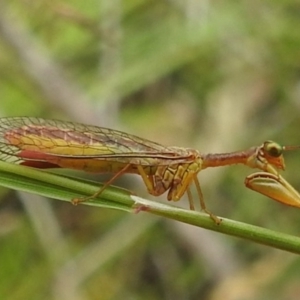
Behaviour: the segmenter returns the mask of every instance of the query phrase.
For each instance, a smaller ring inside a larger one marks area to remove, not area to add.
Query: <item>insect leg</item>
[[[201,188],[198,178],[195,175],[194,177],[194,181],[199,198],[200,202],[201,209],[208,214],[213,221],[218,225],[221,223],[222,219],[219,218],[209,211],[206,207],[204,199]]]
[[[186,191],[187,193],[189,202],[190,210],[195,210],[194,203],[191,191],[189,187],[188,187]]]
[[[163,184],[161,178],[158,176],[157,175],[155,179],[154,176],[154,175],[147,176],[146,172],[145,171],[142,166],[138,165],[137,164],[137,168],[139,172],[140,176],[141,176],[148,191],[151,195],[158,196],[162,194],[166,191],[166,189]]]
[[[118,172],[111,178],[95,193],[93,195],[81,198],[75,198],[71,201],[73,205],[77,205],[82,202],[84,202],[88,200],[91,200],[96,198],[109,186],[119,177],[126,172],[126,170],[132,165],[128,164],[126,166]]]

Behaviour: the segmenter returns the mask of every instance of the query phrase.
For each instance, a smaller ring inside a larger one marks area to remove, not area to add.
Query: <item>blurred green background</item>
[[[122,130],[163,144],[195,148],[205,153],[237,150],[260,144],[265,140],[272,139],[284,145],[300,144],[300,33],[300,2],[295,0],[277,1],[142,0],[56,1],[11,0],[0,2],[0,116],[33,116],[70,120]],[[215,299],[299,299],[300,261],[298,256],[238,239],[203,230],[143,213],[135,215],[83,206],[75,207],[69,204],[0,188],[0,299]],[[215,214],[298,236],[300,232],[300,210],[284,206],[244,188],[243,179],[254,171],[242,166],[200,171],[199,177],[207,204]],[[300,191],[300,152],[286,153],[285,178]],[[125,176],[117,183],[144,197],[150,197],[138,176]],[[184,198],[178,205],[188,207]],[[100,176],[97,180],[104,181],[107,177]],[[158,200],[165,201],[165,195]]]

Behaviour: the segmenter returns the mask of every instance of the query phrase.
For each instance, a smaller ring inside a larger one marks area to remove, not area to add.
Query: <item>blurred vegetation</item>
[[[218,152],[244,149],[272,138],[282,144],[300,144],[299,132],[300,120],[300,35],[299,2],[294,0],[278,1],[223,1],[169,0],[163,1],[141,0],[59,1],[1,0],[0,5],[0,116],[38,116],[48,118],[65,119],[123,130],[164,144],[195,148],[205,152]],[[142,213],[135,215],[83,206],[75,207],[69,204],[39,198],[27,194],[1,189],[0,232],[0,299],[220,299],[299,299],[299,260],[297,256],[238,239],[220,235]],[[207,205],[215,214],[298,236],[300,231],[298,209],[286,207],[248,190],[243,186],[244,177],[253,171],[241,166],[202,171],[199,175]],[[299,152],[287,153],[285,177],[300,191]],[[144,186],[133,176],[125,176],[117,183],[144,197],[149,197]],[[186,207],[188,202],[184,199],[177,204]]]

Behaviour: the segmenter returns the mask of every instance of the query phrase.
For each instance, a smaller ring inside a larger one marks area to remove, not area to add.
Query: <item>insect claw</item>
[[[222,219],[218,217],[209,211],[205,209],[204,212],[208,214],[210,218],[214,221],[216,225],[220,225],[222,221]]]
[[[95,199],[98,195],[98,192],[90,196],[83,197],[77,198],[73,198],[71,201],[72,204],[76,206],[81,203],[83,202],[87,202],[86,201]]]
[[[71,203],[75,206],[76,206],[82,202],[85,201],[80,198],[75,198],[71,200]]]

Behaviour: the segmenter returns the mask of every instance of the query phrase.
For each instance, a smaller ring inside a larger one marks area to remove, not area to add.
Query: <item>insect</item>
[[[195,185],[202,210],[208,213],[215,222],[219,223],[219,219],[210,212],[206,207],[200,185],[197,176],[200,171],[209,167],[215,167],[236,164],[243,164],[252,168],[262,170],[246,177],[245,183],[247,187],[285,204],[300,208],[300,194],[279,174],[279,170],[284,170],[285,166],[283,155],[284,151],[300,148],[299,146],[280,146],[277,142],[267,141],[260,146],[250,148],[246,150],[227,153],[211,153],[205,154],[193,149],[174,147],[167,147],[145,139],[119,131],[101,127],[91,126],[70,122],[29,117],[9,117],[0,119],[0,160],[37,168],[66,168],[98,173],[108,172],[115,175],[95,194],[81,199],[73,199],[73,204],[97,197],[109,185],[118,177],[125,173],[137,174],[141,176],[150,194],[158,196],[166,192],[168,200],[178,201],[186,192],[189,200],[190,209],[194,210],[194,204],[190,186]]]

